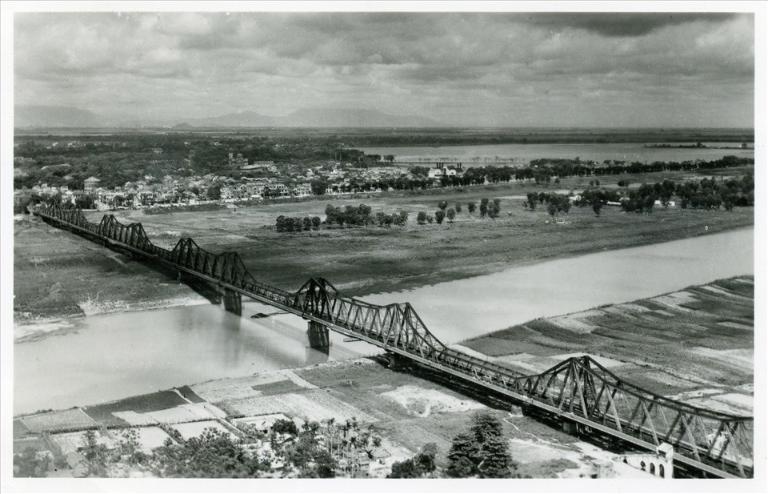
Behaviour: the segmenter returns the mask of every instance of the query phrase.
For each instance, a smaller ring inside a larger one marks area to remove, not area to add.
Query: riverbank
[[[198,244],[214,252],[237,250],[256,278],[286,289],[297,289],[308,277],[321,276],[332,281],[336,287],[356,296],[397,291],[492,273],[509,267],[589,253],[694,237],[753,225],[753,208],[738,208],[731,212],[657,208],[652,214],[627,214],[616,208],[604,208],[599,218],[588,208],[573,208],[563,223],[554,223],[545,211],[524,211],[517,189],[494,187],[491,191],[451,192],[428,196],[401,196],[366,200],[374,212],[404,210],[410,213],[408,226],[390,228],[339,228],[297,233],[276,233],[271,226],[279,214],[298,216],[322,214],[326,200],[243,208],[236,210],[176,213],[158,216],[128,213],[122,217],[127,221],[141,221],[153,241],[170,247],[182,235],[191,235]],[[28,217],[15,223],[14,246],[15,291],[14,314],[18,323],[83,315],[89,311],[126,310],[171,306],[202,299],[195,292],[158,271],[67,232],[56,229]],[[441,200],[465,205],[453,224],[415,225],[417,211],[434,211]],[[500,197],[502,214],[496,221],[467,213],[466,202],[484,197]],[[332,201],[336,205],[355,204],[351,201]]]
[[[60,467],[50,475],[77,475],[82,458],[76,454],[85,430],[98,429],[98,442],[113,448],[128,430],[136,430],[140,448],[148,453],[177,431],[185,440],[198,435],[210,427],[242,437],[244,424],[264,424],[280,416],[299,421],[356,420],[382,437],[382,450],[368,470],[370,476],[386,475],[393,462],[410,458],[429,441],[438,445],[437,466],[445,467],[452,437],[467,427],[474,412],[487,409],[502,421],[513,459],[519,463],[518,474],[535,478],[637,476],[645,475],[623,464],[619,456],[583,442],[522,415],[518,409],[501,410],[479,397],[470,397],[410,373],[392,371],[374,359],[350,359],[305,366],[237,375],[94,405],[20,415],[14,420],[14,453],[30,449],[50,452]],[[568,357],[588,353],[621,378],[662,395],[694,405],[742,415],[752,415],[754,317],[753,313],[754,277],[739,276],[648,298],[534,321],[461,343],[458,348],[528,374],[538,373]],[[142,356],[159,366],[159,360],[152,354]],[[195,333],[187,332],[189,338],[196,339]]]
[[[291,419],[299,423],[332,419],[338,424],[355,420],[359,427],[382,439],[371,460],[365,460],[363,477],[385,477],[390,471],[393,463],[411,458],[428,442],[437,445],[436,463],[440,471],[447,466],[447,456],[453,437],[470,426],[472,416],[479,411],[486,411],[500,419],[520,476],[536,478],[625,477],[652,478],[622,463],[618,456],[523,415],[519,409],[501,410],[408,373],[393,371],[370,359],[357,359],[206,382],[90,406],[18,416],[14,421],[14,455],[28,448],[51,455],[58,469],[47,476],[77,476],[83,474],[83,456],[77,452],[86,430],[96,430],[97,443],[116,448],[127,431],[136,431],[138,449],[147,453],[167,440],[177,441],[198,436],[207,428],[222,431],[238,438],[246,438],[245,428],[251,425],[266,431],[277,418]],[[147,472],[129,470],[110,471],[117,476],[148,476]]]
[[[589,253],[687,238],[751,226],[753,222],[753,208],[740,208],[730,212],[675,209],[659,209],[651,214],[624,213],[617,208],[605,208],[599,218],[588,208],[573,208],[562,224],[553,222],[544,210],[524,211],[522,198],[497,190],[492,193],[448,193],[427,197],[373,198],[365,202],[376,212],[408,211],[410,216],[408,226],[388,228],[338,228],[296,233],[276,233],[272,227],[277,216],[322,215],[326,201],[267,206],[204,214],[182,213],[160,217],[130,216],[125,220],[141,221],[150,237],[171,246],[181,234],[192,236],[199,245],[214,252],[236,250],[257,278],[282,288],[295,289],[312,276],[327,278],[338,288],[352,295],[361,296],[374,293],[398,291],[496,272],[504,268]],[[460,200],[464,206],[454,223],[416,225],[415,218],[417,211],[434,212],[441,199],[453,206]],[[480,218],[477,212],[469,215],[465,202],[483,197],[501,197],[502,215],[495,220]],[[357,204],[351,201],[333,201],[333,205]]]
[[[589,310],[534,320],[462,342],[461,349],[524,373],[541,372],[572,355],[588,353],[613,372],[633,383],[657,393],[692,404],[735,414],[752,415],[752,397],[754,389],[754,277],[745,275],[690,287],[677,291],[621,304],[600,306]]]

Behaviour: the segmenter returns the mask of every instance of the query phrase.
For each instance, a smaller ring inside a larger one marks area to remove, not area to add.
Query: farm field
[[[180,388],[94,406],[17,417],[14,423],[14,445],[16,454],[29,447],[39,451],[49,451],[62,467],[51,475],[81,475],[77,449],[83,445],[85,430],[97,428],[97,442],[110,447],[116,445],[128,430],[136,431],[139,449],[148,452],[164,443],[174,429],[184,439],[193,438],[211,427],[239,438],[241,425],[280,415],[298,421],[334,419],[338,422],[355,419],[366,428],[370,425],[382,439],[381,460],[384,464],[377,471],[387,474],[391,463],[411,457],[430,441],[438,445],[436,464],[445,468],[451,441],[456,434],[469,428],[473,414],[479,411],[487,411],[500,418],[520,475],[536,478],[645,475],[622,463],[615,453],[603,450],[524,415],[515,406],[508,410],[492,409],[485,404],[408,373],[395,372],[367,358],[349,361],[321,364],[284,373],[269,372],[241,378],[215,380],[185,388],[187,393],[193,392],[206,408],[227,411],[226,415],[205,417],[180,417],[174,412],[179,409]],[[120,417],[136,416],[149,410],[162,419],[152,423],[128,423]],[[283,390],[265,387],[283,382]],[[34,430],[26,429],[23,424],[37,424]]]

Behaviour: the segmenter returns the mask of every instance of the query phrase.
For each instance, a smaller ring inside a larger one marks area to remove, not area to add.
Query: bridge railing
[[[746,476],[751,475],[753,448],[753,419],[696,407],[658,395],[622,380],[590,357],[571,358],[539,374],[526,375],[500,365],[448,348],[431,333],[411,305],[406,303],[381,306],[343,295],[327,280],[313,277],[294,293],[258,281],[247,269],[239,255],[233,251],[215,254],[201,248],[192,238],[181,238],[171,250],[153,245],[140,223],[122,224],[112,215],[105,215],[99,223],[90,223],[80,210],[43,205],[34,212],[48,222],[73,227],[77,231],[121,243],[146,254],[291,309],[302,315],[310,315],[378,342],[385,349],[395,348],[459,372],[473,382],[489,384],[523,396],[550,409],[580,417],[585,421],[658,445],[664,442],[673,444],[678,452],[697,461]]]

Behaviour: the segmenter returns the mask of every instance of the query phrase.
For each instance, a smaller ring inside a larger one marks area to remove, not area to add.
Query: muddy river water
[[[67,326],[46,336],[15,343],[14,413],[91,404],[206,380],[374,354],[378,349],[365,343],[345,341],[343,336],[333,334],[329,355],[309,348],[306,336],[306,322],[296,316],[279,314],[260,319],[249,318],[256,313],[275,314],[275,310],[252,301],[243,305],[243,318],[225,312],[221,307],[207,304],[147,311],[89,316],[69,322]],[[432,332],[445,343],[453,343],[535,318],[577,311],[604,304],[623,302],[671,291],[725,277],[753,273],[753,230],[749,228],[658,244],[604,252],[510,268],[497,273],[398,292],[373,295],[365,299],[377,303],[410,301]]]

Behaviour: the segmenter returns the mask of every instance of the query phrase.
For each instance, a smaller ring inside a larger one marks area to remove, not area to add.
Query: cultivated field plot
[[[75,452],[80,448],[86,445],[85,432],[72,432],[70,433],[52,434],[50,437],[51,441],[57,446],[63,455],[66,455]],[[109,448],[114,448],[117,443],[116,439],[108,435],[106,435],[98,431],[94,432],[96,444],[103,445]]]
[[[613,372],[631,382],[661,394],[674,395],[692,403],[734,413],[752,414],[752,394],[749,387],[753,381],[754,310],[753,305],[754,280],[752,276],[741,276],[629,303],[602,307],[572,314],[536,320],[461,343],[466,347],[521,372],[540,372],[569,356],[588,353]],[[704,397],[684,392],[704,388],[714,389]],[[735,387],[740,387],[736,393],[729,393]]]
[[[89,416],[98,421],[110,425],[119,426],[136,425],[129,422],[119,414],[127,412],[136,416],[153,412],[169,409],[187,404],[187,401],[178,393],[173,390],[162,391],[136,396],[99,405],[86,407],[84,409]],[[154,423],[151,421],[146,421],[138,422],[138,424],[149,423]]]
[[[143,413],[138,413],[132,410],[113,412],[114,415],[133,425],[172,424],[208,419],[223,418],[226,414],[214,406],[208,403],[196,403],[194,404],[186,404],[171,408]]]
[[[579,442],[576,438],[524,415],[514,407],[512,411],[491,409],[472,399],[412,374],[392,371],[371,360],[361,359],[326,363],[292,371],[270,372],[245,378],[221,379],[185,389],[184,395],[196,396],[198,402],[172,405],[180,395],[174,390],[146,395],[89,408],[97,420],[76,409],[25,417],[33,426],[46,421],[57,424],[66,418],[71,425],[86,417],[89,429],[116,425],[117,420],[124,426],[97,431],[97,442],[113,447],[131,430],[136,432],[141,449],[148,453],[170,438],[164,427],[174,428],[184,440],[196,437],[211,428],[236,436],[236,428],[244,423],[263,424],[281,417],[320,421],[332,418],[338,423],[353,419],[372,426],[388,455],[376,468],[388,469],[392,462],[410,458],[427,443],[435,443],[438,448],[436,462],[443,467],[447,466],[447,456],[453,437],[469,429],[474,414],[482,408],[502,420],[505,434],[510,440],[530,441],[534,439],[548,446],[531,457],[525,453],[529,450],[511,448],[523,473],[539,478],[589,476],[600,472],[601,476],[612,476],[623,467],[614,455]],[[14,452],[20,452],[29,447],[41,451],[50,449],[42,437],[18,420],[14,441]],[[83,446],[84,430],[51,434],[60,457]],[[198,393],[219,398],[230,397],[219,403],[201,402]],[[128,422],[142,423],[151,418],[157,425],[129,426]],[[690,399],[712,399],[709,393],[692,394]],[[261,394],[256,388],[269,386],[272,394]],[[126,414],[125,404],[130,404],[137,409]],[[292,387],[302,383],[298,391]],[[281,391],[278,386],[289,386]]]
[[[89,416],[81,408],[74,408],[69,410],[55,411],[25,416],[20,418],[20,422],[24,425],[27,430],[31,432],[38,432],[62,430],[82,428],[96,425],[96,421]]]
[[[226,400],[233,400],[255,396],[296,392],[306,389],[315,389],[314,385],[302,379],[291,370],[276,370],[276,371],[260,373],[256,375],[239,378],[233,378],[214,380],[192,386],[192,391],[198,396],[210,402],[218,402]]]
[[[377,419],[352,406],[343,402],[325,390],[313,390],[302,393],[289,393],[265,396],[257,396],[236,400],[228,400],[220,403],[221,408],[233,414],[249,416],[283,413],[291,417],[299,418],[305,421],[322,421],[333,419],[340,421],[355,419],[362,423],[372,423]]]
[[[229,435],[233,438],[236,437],[231,431],[215,420],[203,420],[205,421],[190,422],[186,423],[174,424],[173,427],[182,437],[185,440],[200,436],[202,434],[208,429],[213,429]]]

